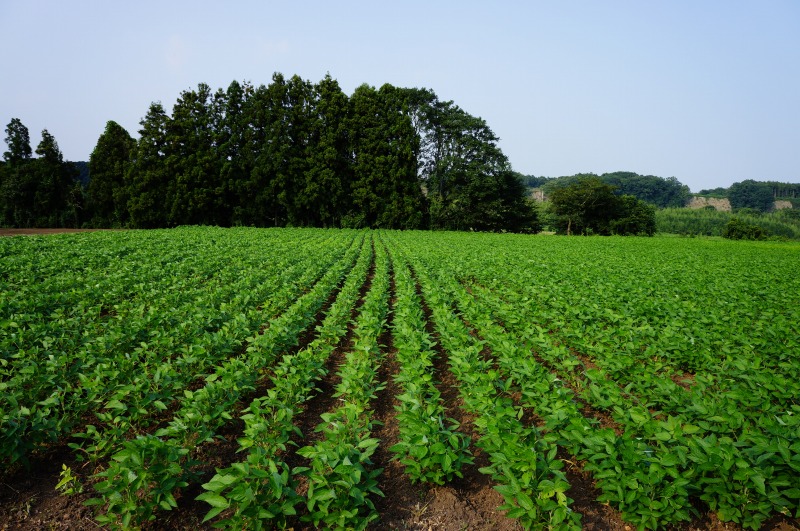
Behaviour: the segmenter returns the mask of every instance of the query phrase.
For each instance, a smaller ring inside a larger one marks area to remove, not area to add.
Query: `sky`
[[[0,0],[0,32],[4,42],[0,74],[0,120],[4,127],[16,117],[29,129],[34,150],[46,128],[55,138],[67,160],[87,160],[109,119],[121,124],[134,138],[151,102],[160,101],[169,112],[181,93],[205,82],[214,90],[227,87],[233,80],[268,85],[275,71],[316,82],[329,73],[348,95],[363,82],[373,86],[425,87],[488,123],[515,170],[526,175],[551,176],[622,171],[676,178],[695,192],[749,179],[800,183],[800,1],[667,0],[436,1],[236,1]]]

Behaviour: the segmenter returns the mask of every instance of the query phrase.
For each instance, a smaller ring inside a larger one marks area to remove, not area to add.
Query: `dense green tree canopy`
[[[763,228],[758,225],[746,223],[737,217],[733,217],[725,226],[724,230],[722,232],[722,237],[729,239],[740,240],[760,240],[767,239],[768,234]]]
[[[631,172],[614,172],[600,175],[590,174],[579,174],[556,178],[538,177],[528,176],[523,178],[528,186],[543,188],[546,194],[550,195],[554,190],[571,184],[585,177],[597,178],[602,182],[613,186],[617,195],[630,195],[660,208],[683,207],[690,198],[690,191],[688,186],[682,184],[674,177],[665,178],[649,175],[641,175]]]
[[[139,228],[169,227],[168,209],[174,195],[171,169],[168,165],[168,157],[167,132],[169,117],[160,103],[153,103],[140,123],[141,127],[139,131],[140,137],[133,152],[126,176],[126,182],[129,196],[128,211],[132,225]]]
[[[21,120],[17,118],[13,118],[5,129],[6,135],[5,141],[9,150],[4,152],[4,160],[11,166],[21,163],[30,159],[32,154],[30,142],[29,130],[22,124]]]
[[[568,185],[557,188],[551,193],[551,204],[555,217],[557,231],[566,235],[591,233],[606,234],[610,233],[610,222],[616,208],[616,199],[613,186],[604,183],[595,177],[583,177]]]
[[[112,227],[120,227],[128,223],[128,193],[125,181],[125,176],[136,142],[124,128],[114,121],[109,121],[89,159],[89,171],[92,177],[86,189],[87,201],[87,208],[92,213],[91,224],[95,227],[107,228]]]
[[[604,182],[616,187],[616,194],[621,195],[631,195],[641,200],[661,208],[676,207],[684,207],[690,197],[690,191],[688,186],[682,184],[674,177],[663,178],[650,175],[641,175],[631,172],[615,172],[601,175],[600,179]]]
[[[594,176],[583,176],[570,184],[556,189],[551,194],[551,206],[554,216],[554,222],[557,232],[568,235],[575,234],[623,235],[630,234],[640,234],[653,235],[655,231],[655,209],[650,205],[630,195],[615,195],[615,188]]]
[[[745,208],[749,208],[764,212],[771,210],[776,197],[770,184],[765,182],[757,182],[753,180],[745,180],[745,181],[734,183],[728,190],[728,196],[731,206],[735,210]]]
[[[348,212],[351,194],[350,187],[352,170],[349,146],[350,135],[348,129],[349,99],[341,89],[337,81],[328,75],[314,87],[314,98],[317,110],[311,131],[312,145],[316,147],[310,150],[310,170],[306,173],[305,186],[302,192],[302,205],[310,225],[326,227],[336,227],[341,225],[342,217]]]
[[[432,91],[425,89],[405,89],[407,107],[420,140],[417,162],[418,172],[427,192],[430,209],[430,224],[432,228],[455,230],[510,231],[539,231],[538,220],[532,203],[527,200],[527,191],[518,174],[512,171],[509,161],[497,145],[498,139],[486,122],[465,112],[451,101],[440,101]]]
[[[203,223],[225,225],[420,228],[491,230],[537,230],[536,213],[526,198],[526,190],[497,145],[497,139],[483,120],[473,117],[450,102],[442,102],[428,89],[403,89],[387,84],[378,89],[363,84],[348,98],[329,75],[316,84],[275,73],[270,84],[254,87],[236,82],[212,95],[207,84],[181,94],[170,117],[159,104],[154,104],[143,122],[128,174],[129,212],[132,225],[145,227]]]
[[[42,138],[35,151],[39,158],[32,158],[28,130],[19,119],[13,118],[6,128],[6,142],[8,149],[4,154],[4,163],[0,169],[0,224],[4,226],[27,227],[58,227],[77,226],[82,220],[82,195],[77,181],[78,171],[74,164],[63,161],[63,156],[54,137],[46,129],[42,131]]]
[[[415,133],[410,117],[404,112],[405,108],[401,91],[388,84],[377,90],[367,85],[358,86],[351,98],[349,127],[351,148],[353,156],[351,189],[352,199],[351,217],[364,216],[359,224],[374,227],[414,229],[423,227],[424,200],[417,174],[416,154],[419,148],[419,139]]]

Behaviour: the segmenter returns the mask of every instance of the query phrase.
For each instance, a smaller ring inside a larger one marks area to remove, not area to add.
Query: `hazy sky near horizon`
[[[800,2],[794,0],[558,1],[429,1],[385,2],[308,0],[304,2],[172,0],[125,2],[110,0],[0,0],[0,30],[4,44],[0,84],[0,119],[4,128],[15,117],[29,128],[33,150],[47,128],[68,160],[87,160],[108,120],[115,120],[137,138],[139,123],[152,101],[161,101],[169,112],[182,91],[206,82],[215,91],[235,80],[267,85],[275,71],[317,82],[330,72],[348,95],[361,84],[428,88],[489,123],[515,170],[528,175],[548,176],[625,171],[677,178],[695,192],[747,179],[800,182]]]

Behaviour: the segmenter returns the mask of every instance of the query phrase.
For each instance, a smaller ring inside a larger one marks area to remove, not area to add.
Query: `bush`
[[[722,237],[729,239],[742,240],[763,240],[769,237],[768,233],[760,226],[748,224],[742,221],[739,218],[733,217],[726,225],[722,233]]]

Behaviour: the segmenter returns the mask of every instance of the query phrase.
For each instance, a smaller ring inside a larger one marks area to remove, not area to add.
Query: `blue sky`
[[[152,101],[161,101],[169,111],[181,92],[204,81],[214,89],[227,86],[233,79],[267,85],[275,71],[316,82],[329,72],[349,95],[360,84],[429,88],[474,115],[484,118],[501,140],[499,144],[519,173],[550,176],[621,170],[677,178],[695,191],[749,179],[800,182],[800,2],[794,1],[496,1],[323,2],[208,1],[0,0],[0,33],[5,44],[0,79],[0,120],[4,126],[16,116],[29,128],[34,150],[44,127],[55,136],[67,160],[87,160],[108,120],[115,120],[137,138],[140,121]]]

